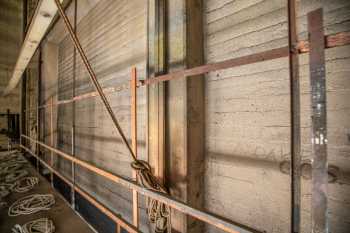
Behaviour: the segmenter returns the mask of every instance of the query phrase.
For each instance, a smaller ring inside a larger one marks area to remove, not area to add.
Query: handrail
[[[109,208],[104,206],[103,204],[98,201],[85,191],[81,189],[72,183],[72,182],[62,175],[55,169],[40,158],[32,151],[28,148],[22,145],[19,146],[22,148],[35,158],[43,165],[56,175],[66,183],[72,188],[86,199],[102,212],[105,214],[115,222],[122,227],[127,230],[131,233],[136,233],[141,232],[132,225],[130,224],[125,220],[113,213]]]
[[[191,207],[184,203],[173,198],[158,192],[153,191],[140,186],[135,182],[127,178],[112,173],[97,167],[84,161],[70,155],[57,149],[47,145],[41,142],[22,134],[21,137],[25,139],[29,140],[39,145],[72,162],[112,181],[132,190],[136,190],[140,194],[159,201],[185,214],[187,214],[202,221],[210,224],[218,228],[227,232],[234,233],[262,233],[262,231],[257,230],[244,225],[227,220],[221,217],[208,212],[204,211]]]

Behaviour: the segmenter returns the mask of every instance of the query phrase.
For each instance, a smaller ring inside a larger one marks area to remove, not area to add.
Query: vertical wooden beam
[[[165,124],[164,120],[165,110],[164,102],[165,94],[165,83],[158,83],[160,84],[152,85],[147,87],[147,111],[148,115],[147,140],[148,160],[153,170],[153,174],[161,180],[163,180],[165,175],[164,171],[165,143],[164,139],[165,129]],[[166,42],[165,27],[166,4],[166,0],[149,0],[148,21],[148,78],[150,78],[165,73],[166,69],[166,60],[165,62],[166,52],[165,46]]]
[[[167,83],[166,92],[166,160],[166,180],[169,187],[171,195],[197,208],[203,208],[203,184],[204,162],[204,78],[190,78],[186,79],[171,80]],[[168,71],[171,72],[180,69],[189,68],[203,64],[203,4],[201,0],[185,1],[187,0],[172,0],[167,2],[167,8],[168,12],[167,17],[167,57]],[[203,223],[177,211],[172,211],[172,226],[174,232],[203,232]]]
[[[157,83],[159,84],[147,86],[147,149],[148,161],[152,169],[153,174],[158,178],[160,182],[164,182],[165,174],[165,96],[165,91],[166,83]],[[148,51],[147,78],[151,79],[166,72],[167,65],[166,62],[166,5],[167,0],[148,0]],[[150,232],[154,231],[154,226],[150,225]]]
[[[301,179],[300,168],[301,162],[300,143],[300,89],[299,78],[298,55],[297,46],[298,42],[296,22],[296,4],[295,0],[288,0],[288,26],[289,62],[290,82],[290,86],[291,126],[291,232],[296,233],[300,232],[300,223]]]
[[[322,9],[318,9],[307,14],[308,20],[308,26],[310,47],[310,51],[309,55],[310,59],[310,73],[312,116],[312,152],[313,156],[312,173],[312,232],[319,233],[326,233],[329,231],[327,217],[327,199],[328,173],[327,150],[327,122],[326,99],[326,89],[325,54],[324,50],[325,46],[323,23],[323,13]]]
[[[132,68],[130,85],[131,95],[131,131],[132,149],[136,157],[137,157],[137,72],[136,68]],[[139,215],[138,198],[138,194],[136,190],[133,190],[133,225],[137,228],[139,228]],[[136,177],[136,173],[133,169],[133,177],[136,181],[137,175]]]

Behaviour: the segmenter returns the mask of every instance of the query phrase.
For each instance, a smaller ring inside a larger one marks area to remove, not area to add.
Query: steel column
[[[291,197],[291,232],[296,233],[300,232],[300,210],[301,180],[300,167],[301,163],[300,142],[300,92],[298,58],[298,54],[297,47],[298,43],[296,21],[296,5],[295,0],[288,0],[288,32],[289,56],[290,88],[291,126]]]
[[[312,117],[312,153],[313,157],[312,170],[312,206],[311,210],[312,214],[312,233],[328,233],[327,208],[327,199],[328,173],[327,150],[327,122],[326,99],[326,88],[325,55],[324,50],[325,46],[323,26],[323,9],[318,9],[307,14],[308,20],[308,26],[310,47],[310,51],[309,55],[310,59],[310,74]]]

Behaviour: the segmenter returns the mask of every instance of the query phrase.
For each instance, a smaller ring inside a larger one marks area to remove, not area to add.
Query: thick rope
[[[16,181],[11,189],[13,191],[19,193],[23,193],[28,191],[34,188],[34,186],[38,184],[39,182],[39,181],[38,177],[25,177],[18,180]]]
[[[35,195],[30,195],[20,199],[13,203],[10,207],[8,211],[8,215],[11,217],[21,215],[25,215],[32,214],[38,212],[42,210],[48,210],[55,204],[55,200],[53,195],[51,194],[43,195],[37,194],[33,194]]]
[[[135,170],[140,181],[143,186],[150,189],[168,194],[165,188],[158,182],[156,178],[151,172],[150,165],[146,161],[138,160],[127,140],[127,139],[107,99],[92,67],[80,43],[68,18],[63,9],[59,0],[55,0],[58,11],[66,25],[67,29],[76,49],[78,52],[88,72],[90,79],[99,95],[114,124],[115,128],[116,128],[133,161],[131,165]],[[169,207],[165,206],[166,205],[154,200],[148,207],[150,221],[155,223],[156,227],[156,232],[165,232],[168,226],[170,226],[170,212]]]
[[[5,176],[5,182],[7,183],[11,183],[18,180],[19,179],[24,177],[28,175],[28,171],[26,170],[16,170],[18,171],[14,171]]]
[[[148,205],[148,215],[149,221],[155,225],[155,233],[161,233],[165,232],[171,227],[170,223],[170,207],[154,199],[150,199]],[[144,187],[148,189],[166,194],[168,194],[167,189],[158,181],[156,177],[152,174],[150,165],[145,161],[141,160],[137,160],[132,162],[131,166],[136,172],[139,183]]]
[[[12,232],[15,233],[52,233],[55,231],[55,227],[52,220],[50,220],[47,218],[42,218],[32,221],[29,222],[21,226],[18,224],[17,224],[12,228]]]

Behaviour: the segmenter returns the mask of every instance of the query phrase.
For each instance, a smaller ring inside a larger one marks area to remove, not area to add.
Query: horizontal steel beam
[[[152,81],[138,81],[138,87],[154,84],[160,82],[166,81],[177,78],[186,77],[193,75],[204,74],[206,73],[224,69],[261,62],[284,57],[288,57],[289,53],[289,47],[284,47],[276,49],[267,51],[260,53],[237,58],[231,59],[221,62],[208,64],[201,66],[164,75],[158,76],[152,79]],[[332,48],[346,45],[350,45],[350,32],[342,32],[330,35],[324,37],[326,42],[325,48]],[[71,99],[58,101],[53,105],[67,104],[84,99],[96,97],[98,96],[98,92],[93,91],[75,97]],[[121,91],[126,90],[130,88],[129,82],[125,82],[117,86],[109,87],[103,89],[104,94],[110,94]],[[296,50],[298,54],[303,54],[309,52],[309,41],[299,41]],[[40,105],[39,108],[45,108],[50,106],[52,104]]]
[[[189,215],[202,221],[212,225],[218,228],[227,232],[234,233],[261,233],[261,231],[227,220],[214,214],[191,207],[184,203],[173,198],[158,192],[153,191],[140,186],[135,182],[129,179],[112,173],[104,170],[79,159],[59,150],[29,137],[25,135],[21,135],[21,137],[31,141],[41,146],[74,163],[79,166],[83,167],[97,174],[123,186],[131,190],[135,190],[139,193],[150,198],[157,200],[181,212]]]

